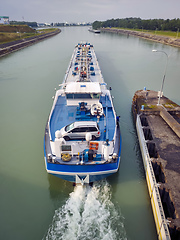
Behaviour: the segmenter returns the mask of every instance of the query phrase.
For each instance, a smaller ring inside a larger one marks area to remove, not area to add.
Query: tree
[[[92,25],[94,29],[100,28],[103,27],[112,27],[127,28],[131,28],[129,29],[135,28],[147,30],[157,30],[155,29],[161,30],[178,31],[176,30],[180,29],[180,19],[171,19],[173,20],[167,19],[168,20],[160,19],[153,19],[143,20],[140,18],[134,18],[130,17],[132,18],[116,19],[110,19],[102,22],[100,21],[95,21]]]

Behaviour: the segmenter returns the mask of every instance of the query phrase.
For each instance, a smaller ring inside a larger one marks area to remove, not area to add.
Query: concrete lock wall
[[[152,165],[151,160],[146,142],[144,135],[143,128],[142,123],[141,125],[140,115],[137,115],[136,123],[136,127],[140,146],[141,151],[143,160],[146,178],[149,194],[153,212],[154,217],[157,231],[158,239],[161,240],[169,240],[171,239],[164,212],[161,200],[158,187],[154,173]]]
[[[180,139],[180,124],[166,111],[163,107],[161,111],[160,110],[160,115],[166,122],[176,134]]]

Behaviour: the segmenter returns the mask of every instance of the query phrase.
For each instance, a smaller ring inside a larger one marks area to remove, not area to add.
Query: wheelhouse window
[[[92,95],[91,93],[91,98],[96,99],[94,98],[99,99],[100,95],[100,94],[93,93]]]
[[[66,93],[66,98],[69,99],[99,99],[100,95],[101,94],[91,93],[68,93],[67,95]]]
[[[73,99],[73,94],[66,94],[67,99]]]

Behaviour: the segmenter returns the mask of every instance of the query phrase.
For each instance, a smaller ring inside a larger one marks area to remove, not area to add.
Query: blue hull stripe
[[[111,175],[112,174],[106,174],[102,175],[89,175],[89,182],[93,182],[98,181],[107,177]],[[65,175],[51,174],[62,179],[72,182],[76,182],[76,176],[74,175]],[[83,176],[79,176],[79,177],[83,177]],[[84,176],[85,177],[86,177],[86,175]]]
[[[46,156],[45,158],[46,168],[48,173],[61,175],[88,175],[86,174],[94,175],[111,174],[117,172],[120,160],[120,158],[116,163],[100,165],[101,164],[88,166],[86,165],[74,165],[70,166],[64,165],[59,165],[51,163],[47,163]]]

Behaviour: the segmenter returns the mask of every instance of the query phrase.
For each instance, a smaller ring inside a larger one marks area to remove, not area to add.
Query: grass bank
[[[101,28],[101,31],[104,32],[110,32],[110,33],[131,35],[145,39],[163,44],[169,45],[171,46],[180,48],[180,41],[179,32],[174,33],[176,32],[162,31],[145,31],[142,29],[136,29],[118,28]]]
[[[115,29],[120,29],[132,31],[136,31],[146,33],[148,33],[152,35],[156,35],[168,37],[175,38],[180,38],[180,34],[179,31],[175,32],[171,31],[161,31],[157,30],[151,31],[153,30],[138,29],[122,28],[112,28]]]
[[[37,36],[51,32],[52,32],[58,29],[56,28],[50,28],[38,30],[36,30],[26,25],[0,25],[0,44],[1,44],[14,41],[23,39],[31,37]]]

